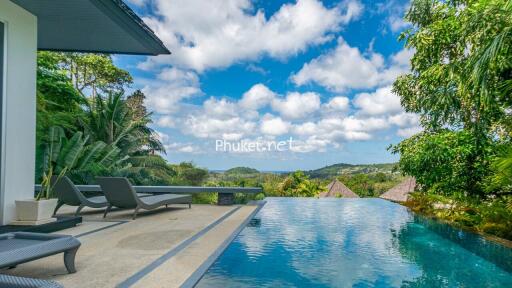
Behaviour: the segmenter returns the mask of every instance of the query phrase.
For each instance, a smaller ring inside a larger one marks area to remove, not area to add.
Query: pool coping
[[[263,207],[266,203],[266,201],[262,200],[259,201],[252,201],[247,204],[250,205],[255,205],[257,206],[241,224],[225,239],[201,265],[180,285],[180,288],[194,288],[211,266],[222,254],[231,243],[247,225],[253,218]]]
[[[130,287],[134,285],[140,280],[176,255],[187,247],[193,242],[208,232],[222,222],[227,218],[232,215],[239,210],[243,206],[239,206],[232,209],[211,223],[206,226],[195,234],[188,238],[184,240],[174,247],[136,272],[121,282],[116,285],[116,287],[121,288],[125,288]]]

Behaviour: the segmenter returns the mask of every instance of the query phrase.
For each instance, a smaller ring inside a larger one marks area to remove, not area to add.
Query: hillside
[[[254,174],[259,173],[259,171],[253,168],[245,167],[234,167],[223,172],[226,174]]]
[[[319,169],[306,171],[305,173],[309,176],[313,178],[331,178],[342,174],[349,175],[367,173],[393,173],[393,168],[397,163],[368,164],[357,164],[337,163],[339,164],[330,165]]]

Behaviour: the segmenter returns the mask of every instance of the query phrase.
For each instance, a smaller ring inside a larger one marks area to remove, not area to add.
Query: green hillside
[[[247,167],[235,167],[230,169],[229,169],[224,172],[226,174],[255,174],[260,172],[256,169]]]
[[[306,171],[305,174],[313,178],[330,178],[342,175],[364,174],[367,173],[393,173],[393,169],[397,163],[368,164],[357,164],[337,163],[339,164],[330,165],[319,169]]]

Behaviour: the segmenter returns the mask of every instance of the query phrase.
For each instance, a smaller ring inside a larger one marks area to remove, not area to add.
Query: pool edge
[[[247,225],[253,218],[263,207],[266,203],[266,201],[263,200],[259,201],[253,201],[248,204],[257,206],[241,224],[225,239],[201,265],[179,286],[182,288],[190,288],[195,287],[202,278],[207,271],[211,266],[225,250],[238,235]]]

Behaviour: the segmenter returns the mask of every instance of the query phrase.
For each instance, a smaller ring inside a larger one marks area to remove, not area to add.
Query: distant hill
[[[259,171],[253,168],[245,167],[234,167],[223,172],[226,174],[254,174],[259,173]]]
[[[378,172],[387,173],[392,173],[396,163],[370,164],[354,164],[341,163],[337,164],[331,165],[318,169],[314,170],[305,171],[305,174],[313,178],[331,178],[343,174],[349,174],[372,173],[380,173]]]

